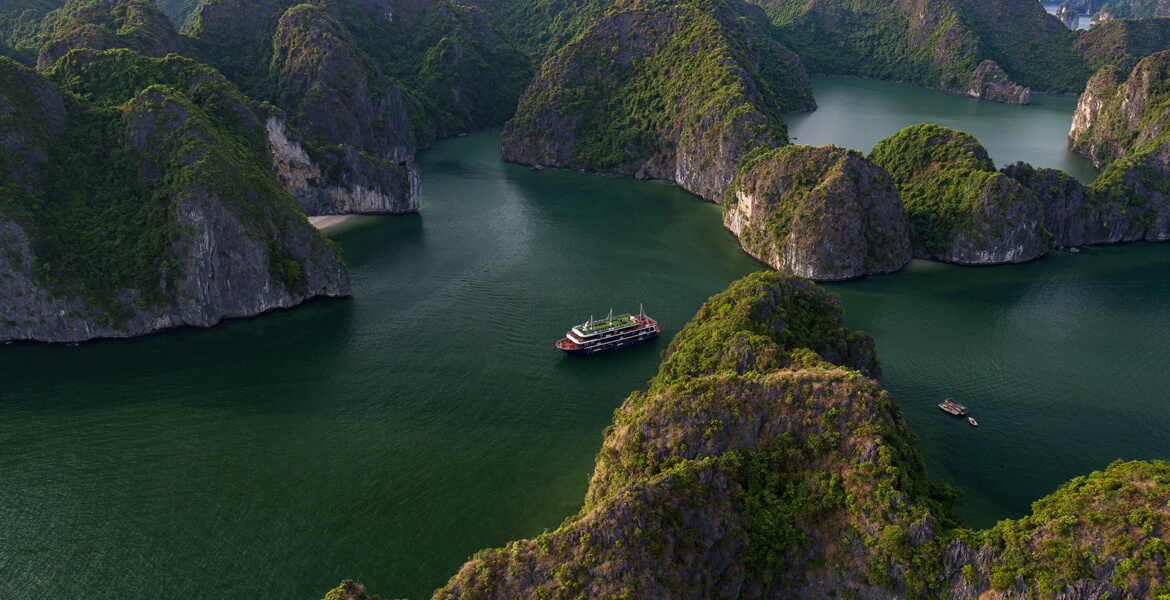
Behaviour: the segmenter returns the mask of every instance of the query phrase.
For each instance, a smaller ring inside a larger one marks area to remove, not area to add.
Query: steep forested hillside
[[[172,21],[179,29],[184,29],[191,23],[196,12],[206,0],[152,0]]]
[[[350,287],[336,251],[309,223],[272,172],[264,120],[271,109],[255,105],[213,70],[183,58],[152,59],[123,49],[104,53],[74,50],[43,76],[4,58],[0,64],[4,113],[0,120],[5,142],[0,149],[0,244],[5,249],[0,264],[0,339],[71,340],[132,335],[186,324],[208,326],[222,319],[293,305],[309,297],[347,295]]]
[[[670,180],[709,200],[720,201],[744,155],[755,148],[768,148],[788,141],[781,112],[811,109],[814,105],[807,78],[797,58],[763,33],[740,0],[707,2],[638,2],[596,20],[579,38],[546,61],[504,132],[504,158],[521,163],[597,170]]]
[[[905,206],[914,256],[967,264],[1021,262],[1031,260],[1047,252],[1050,235],[1043,228],[1043,209],[1038,199],[1014,180],[995,170],[994,164],[981,144],[969,134],[933,125],[919,125],[904,129],[876,144],[867,158],[889,172],[898,188]]]
[[[1016,83],[1040,91],[1079,91],[1091,73],[1074,50],[1075,34],[1045,12],[1035,0],[998,0],[989,3],[966,0],[915,0],[911,2],[888,1],[857,3],[834,0],[755,0],[762,4],[780,31],[781,40],[801,56],[812,74],[855,75],[907,82],[954,91],[965,91],[977,67],[985,60],[992,60]]]

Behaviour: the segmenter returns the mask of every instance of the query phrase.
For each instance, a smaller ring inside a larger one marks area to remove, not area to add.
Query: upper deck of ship
[[[575,332],[583,336],[590,336],[614,329],[618,329],[635,324],[633,316],[629,314],[625,314],[615,317],[611,317],[598,321],[591,321],[574,327]]]

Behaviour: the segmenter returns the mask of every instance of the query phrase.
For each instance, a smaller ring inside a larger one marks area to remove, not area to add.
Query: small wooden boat
[[[967,409],[966,407],[953,401],[952,399],[948,398],[938,405],[940,409],[954,416],[965,416]]]
[[[977,427],[978,425],[977,421],[972,417],[968,417],[967,419],[969,423],[973,426]]]

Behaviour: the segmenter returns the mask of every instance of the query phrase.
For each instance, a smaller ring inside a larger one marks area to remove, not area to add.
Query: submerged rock
[[[839,280],[900,270],[911,259],[910,244],[902,202],[888,173],[869,162],[858,152],[835,147],[790,146],[768,152],[748,162],[737,177],[732,196],[725,201],[724,223],[738,238],[748,253],[780,271],[819,280]]]

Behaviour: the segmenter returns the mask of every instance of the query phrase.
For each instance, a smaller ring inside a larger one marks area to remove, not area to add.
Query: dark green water
[[[359,578],[384,597],[426,598],[475,551],[552,528],[579,509],[603,430],[623,398],[656,372],[659,352],[706,298],[757,267],[719,225],[719,209],[666,184],[505,165],[498,158],[498,133],[447,141],[420,156],[425,180],[422,215],[367,219],[331,234],[345,249],[356,295],[203,330],[182,330],[132,341],[104,341],[73,348],[25,344],[0,347],[0,597],[316,599],[343,578]],[[970,490],[964,514],[978,522],[1025,513],[1030,502],[1073,475],[1102,467],[1114,458],[1170,458],[1167,345],[1170,246],[1146,245],[1091,249],[1022,266],[975,269],[922,264],[896,275],[833,286],[844,298],[850,324],[876,335],[887,381],[919,436],[933,473]],[[662,340],[611,354],[573,361],[551,347],[569,325],[609,309],[636,310],[640,301],[665,327]],[[974,431],[931,407],[945,394],[966,402],[984,425]],[[831,122],[835,95],[818,81],[818,98]],[[1056,127],[1035,130],[1051,139]]]
[[[819,109],[813,113],[786,115],[790,134],[795,143],[814,145],[834,144],[868,153],[876,143],[906,127],[922,123],[931,123],[964,131],[975,136],[999,167],[1022,160],[1035,166],[1061,169],[1087,183],[1095,179],[1096,173],[1088,160],[1067,150],[1067,138],[1078,97],[1034,94],[1030,105],[1020,106],[983,101],[952,93],[875,80],[831,77],[813,77],[812,82]]]
[[[343,578],[359,579],[385,597],[427,598],[475,551],[555,527],[580,508],[604,428],[624,398],[657,371],[659,352],[708,297],[758,267],[720,226],[720,209],[664,183],[554,171],[538,173],[499,160],[499,135],[487,133],[449,142],[421,156],[426,184],[422,215],[368,219],[333,236],[345,249],[355,296],[204,330],[182,330],[132,341],[104,341],[73,348],[38,345],[0,345],[0,597],[317,599]],[[637,311],[639,302],[664,326],[661,339],[612,354],[570,360],[553,347],[569,326],[610,310]]]
[[[883,383],[900,405],[909,425],[922,440],[921,448],[931,475],[962,487],[967,491],[958,515],[972,525],[989,526],[999,519],[1026,515],[1031,503],[1071,478],[1101,469],[1117,458],[1170,460],[1170,273],[1170,244],[1087,247],[1080,254],[1060,252],[1026,265],[973,268],[918,261],[901,273],[826,286],[842,296],[848,324],[875,337],[885,376]],[[981,426],[974,428],[936,407],[947,396],[966,404]]]

